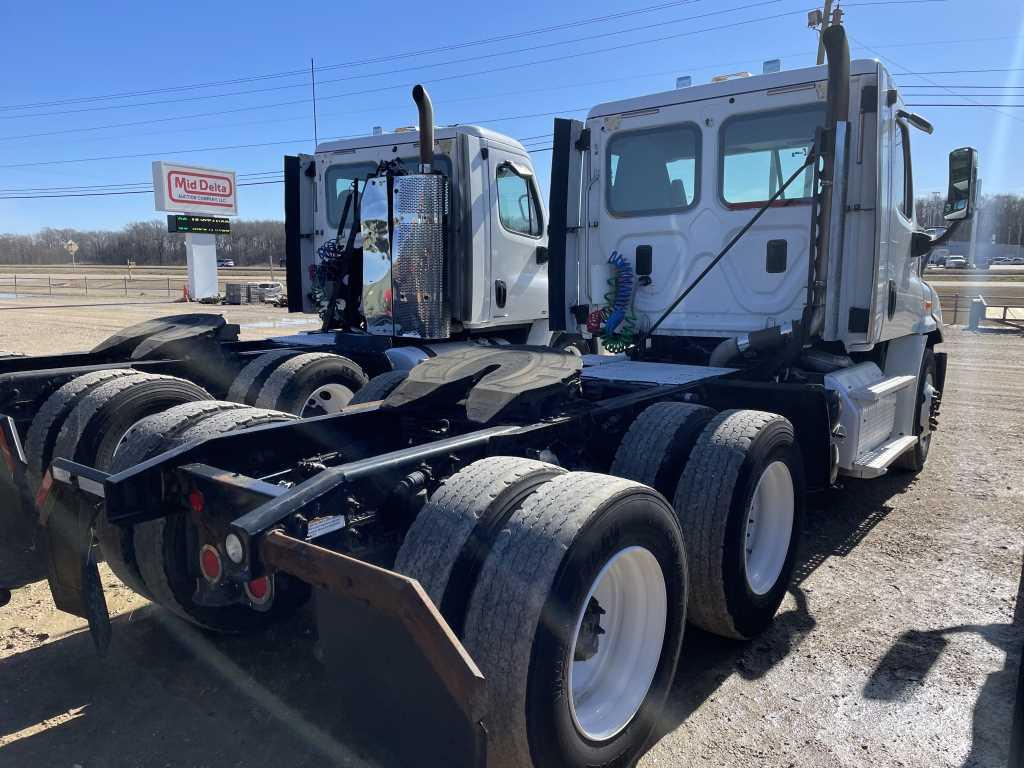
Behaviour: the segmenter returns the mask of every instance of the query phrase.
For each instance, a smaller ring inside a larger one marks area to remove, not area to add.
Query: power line
[[[403,68],[365,75],[320,81],[321,86],[327,83],[421,70],[425,68],[472,62],[523,53],[528,53],[547,48],[571,44],[674,24],[781,2],[783,0],[761,0],[756,2],[679,19],[543,44],[507,51],[480,55],[452,61]],[[91,126],[0,137],[0,141],[42,137],[184,120],[311,103],[311,98],[293,100],[205,112]],[[428,79],[427,83],[460,79],[573,58],[582,55],[589,55],[712,31],[717,31],[741,25],[777,19],[787,15],[803,14],[802,10],[784,14],[736,22],[721,26],[689,31],[651,40],[638,41],[605,49],[575,53],[544,60],[519,63],[495,68]],[[322,101],[398,88],[411,87],[416,83],[404,83],[396,85],[382,86],[321,97],[317,100]],[[66,111],[39,114],[30,117],[67,115]],[[13,119],[11,115],[0,119]]]
[[[9,193],[89,191],[108,189],[124,189],[147,186],[151,186],[152,181],[143,181],[141,182],[131,182],[99,184],[38,187],[0,188],[0,194]],[[283,172],[279,169],[271,171],[251,172],[236,172],[236,178],[247,180],[253,180],[271,175],[279,175]]]
[[[593,24],[615,19],[644,14],[672,7],[693,4],[704,0],[673,0],[656,5],[594,17],[590,17],[534,29],[487,38],[467,41],[424,49],[318,67],[315,71],[325,71],[408,58],[524,37],[574,27]],[[102,95],[28,104],[0,106],[1,111],[112,99],[168,92],[173,92],[262,80],[305,75],[307,70],[302,69],[186,85]]]
[[[433,63],[319,81],[321,85],[357,79],[363,79],[492,58],[649,29],[756,7],[782,1],[778,0],[766,0],[735,8],[723,9],[702,14],[567,40],[535,45],[531,47]],[[305,82],[272,87],[134,103],[18,115],[0,115],[0,120],[18,119],[51,116],[63,116],[75,113],[129,108],[221,98],[305,87]],[[316,72],[384,61],[392,61],[424,52],[411,53],[315,68]],[[431,50],[451,50],[501,40],[523,37],[538,32],[532,29],[530,32],[518,33]],[[1015,35],[1000,37],[937,41],[881,46],[886,47],[903,47],[910,45],[971,42],[1004,39],[1014,39]],[[598,18],[586,22],[587,24],[688,3],[676,2]],[[880,0],[869,5],[896,5],[929,2],[946,2],[946,0]],[[545,31],[572,27],[580,24],[564,24],[541,29]],[[292,104],[296,102],[285,102],[280,104],[264,105],[270,107]],[[98,128],[70,129],[73,130],[94,130]],[[16,107],[0,107],[1,111]],[[697,3],[703,0],[688,0]]]
[[[152,194],[154,190],[151,188],[147,189],[119,191],[68,193],[41,195],[0,195],[0,200],[17,199],[43,199],[104,196],[116,196],[142,194]],[[252,182],[238,183],[237,186],[242,187],[284,183],[283,179],[278,180],[258,181]]]
[[[1003,112],[999,109],[1002,105],[985,104],[977,102],[968,97],[965,97],[973,106],[991,109],[997,113],[1012,120],[1019,122],[1024,122],[1024,121],[1009,113]],[[909,69],[891,58],[883,55],[869,46],[865,45],[854,39],[852,35],[849,37],[858,45],[874,53],[880,58],[889,62],[894,66],[906,71],[900,74],[916,74],[905,70]],[[948,93],[955,95],[953,89],[945,87],[931,79],[924,77],[926,81],[933,85],[940,87]],[[943,106],[919,103],[907,106]],[[920,77],[922,73],[915,73]]]

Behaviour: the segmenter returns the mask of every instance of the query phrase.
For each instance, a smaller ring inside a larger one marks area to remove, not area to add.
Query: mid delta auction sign
[[[225,216],[237,215],[237,190],[234,172],[201,167],[185,166],[155,160],[153,164],[153,179],[156,210],[168,212],[203,213]]]

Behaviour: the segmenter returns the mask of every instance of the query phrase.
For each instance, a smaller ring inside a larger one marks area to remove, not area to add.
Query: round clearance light
[[[222,573],[222,565],[220,555],[213,546],[207,544],[202,546],[200,553],[200,569],[205,579],[213,585],[220,581]]]
[[[226,554],[231,561],[236,564],[241,564],[244,559],[244,547],[240,538],[235,533],[230,533],[226,536],[224,545]]]
[[[263,576],[246,582],[244,589],[247,597],[252,605],[257,608],[266,609],[273,599],[273,581],[267,576]]]

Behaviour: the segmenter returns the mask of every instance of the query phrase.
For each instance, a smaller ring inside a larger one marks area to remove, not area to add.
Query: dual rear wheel
[[[756,411],[715,411],[688,403],[659,403],[644,411],[625,435],[612,468],[612,476],[565,470],[539,461],[498,456],[476,462],[445,481],[416,518],[398,554],[395,569],[419,580],[487,678],[491,755],[508,768],[535,765],[600,766],[631,764],[642,752],[662,710],[677,665],[686,621],[725,637],[750,638],[771,623],[791,578],[803,513],[804,471],[790,422],[779,415]]]

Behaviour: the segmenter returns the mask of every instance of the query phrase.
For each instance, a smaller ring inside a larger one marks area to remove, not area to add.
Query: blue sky
[[[313,149],[308,67],[315,58],[320,138],[369,133],[374,124],[390,129],[415,122],[409,84],[422,80],[431,89],[438,123],[475,122],[523,139],[534,149],[545,148],[553,113],[577,117],[598,102],[672,88],[676,75],[690,74],[698,84],[719,73],[760,70],[762,60],[779,57],[787,69],[813,64],[817,37],[806,28],[805,13],[814,3],[790,0],[616,0],[600,3],[519,0],[511,4],[434,1],[426,15],[413,2],[231,3],[52,2],[28,4],[4,0],[0,8],[0,72],[0,196],[49,193],[30,190],[148,182],[153,158],[235,169],[252,182],[272,181],[284,155]],[[911,103],[1024,103],[1024,5],[1014,0],[948,0],[937,2],[850,0],[845,20],[855,57],[884,59]],[[1024,156],[1015,145],[1024,134],[1024,109],[921,107],[917,109],[937,125],[933,136],[914,135],[914,176],[918,193],[945,189],[948,149],[969,144],[980,149],[985,192],[1024,192]],[[0,199],[0,232],[33,232],[42,227],[117,228],[131,221],[156,218],[151,194],[44,199]],[[240,215],[244,218],[283,218],[281,183],[240,187]],[[534,159],[546,188],[550,152],[537,152]],[[982,69],[1020,70],[901,76],[897,73]],[[514,38],[517,33],[558,25],[564,28]],[[233,150],[175,151],[259,144]],[[96,100],[92,97],[137,92],[134,96]],[[462,44],[500,36],[507,38],[474,46]],[[595,23],[580,22],[614,14],[628,14]],[[181,88],[210,81],[223,84],[199,88]],[[78,159],[138,155],[84,162]]]

